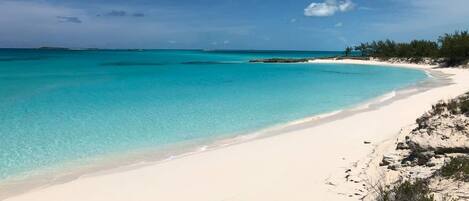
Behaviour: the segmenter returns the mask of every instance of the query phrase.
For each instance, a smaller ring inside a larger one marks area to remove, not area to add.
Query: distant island
[[[56,47],[42,46],[44,47],[40,47],[36,49],[43,50],[70,50],[69,48],[61,47]]]

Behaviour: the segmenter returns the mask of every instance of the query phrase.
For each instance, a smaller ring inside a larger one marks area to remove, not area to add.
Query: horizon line
[[[44,46],[39,47],[0,47],[0,50],[49,50],[54,51],[52,50],[59,51],[86,51],[101,50],[130,51],[130,50],[134,51],[138,51],[161,50],[173,50],[178,51],[176,50],[185,51],[208,51],[206,52],[213,51],[281,51],[304,52],[343,52],[343,50],[312,50],[290,49],[214,49],[192,48],[90,48],[74,48],[64,47]]]

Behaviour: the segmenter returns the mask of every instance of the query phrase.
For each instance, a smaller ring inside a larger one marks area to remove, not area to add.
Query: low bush
[[[455,157],[457,158],[453,158],[440,169],[438,173],[443,177],[447,178],[451,178],[462,181],[469,182],[469,157]]]
[[[467,99],[462,101],[461,101],[459,105],[460,105],[460,112],[466,115],[467,116],[469,116],[469,99]]]
[[[414,182],[407,181],[398,183],[398,184],[391,188],[387,187],[388,188],[382,188],[378,189],[378,194],[375,200],[378,201],[435,201],[428,186],[428,182],[425,180],[417,180]]]

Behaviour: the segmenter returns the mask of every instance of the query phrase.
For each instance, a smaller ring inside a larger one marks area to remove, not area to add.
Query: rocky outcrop
[[[464,115],[453,115],[446,111],[442,114],[428,117],[428,119],[425,123],[426,127],[412,131],[405,143],[414,151],[423,150],[433,151],[437,153],[469,153],[469,118]]]
[[[427,65],[438,65],[442,63],[443,61],[443,59],[424,58],[387,58],[389,59],[385,59],[385,61],[392,63],[411,63]],[[372,60],[382,60],[384,59],[378,59],[372,58]]]
[[[425,114],[416,121],[418,126],[410,133],[406,139],[405,144],[414,152],[432,151],[438,154],[453,153],[462,153],[469,154],[469,119],[466,106],[467,108],[469,101],[469,96],[466,94],[456,99],[446,102],[441,102],[433,106],[433,109],[429,112]]]
[[[466,161],[466,166],[469,159],[469,116],[466,108],[469,101],[469,95],[466,94],[458,98],[447,102],[442,102],[435,105],[433,109],[418,119],[414,128],[403,132],[395,144],[395,149],[383,154],[378,168],[387,182],[385,185],[395,185],[396,182],[409,181],[425,180],[435,200],[469,200],[469,182],[465,180],[460,180],[445,176],[441,174],[443,168],[455,158],[463,157]],[[465,177],[469,178],[468,172],[463,172]]]

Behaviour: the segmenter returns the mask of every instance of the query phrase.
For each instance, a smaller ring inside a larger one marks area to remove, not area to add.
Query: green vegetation
[[[458,65],[465,61],[469,58],[469,33],[468,31],[465,31],[461,32],[456,32],[453,34],[446,34],[442,36],[439,38],[439,42],[441,45],[440,52],[440,56],[448,59],[449,66],[450,65]]]
[[[417,180],[412,183],[408,181],[398,183],[398,184],[391,188],[387,187],[381,188],[378,189],[377,194],[376,201],[433,201],[434,199],[428,186],[428,182],[425,180]]]
[[[442,101],[432,106],[432,111],[431,109],[430,114],[441,114],[445,111],[447,111],[452,114],[454,115],[463,114],[467,116],[469,116],[469,93],[467,93],[457,98],[447,101]],[[423,119],[417,119],[417,123],[422,120]]]
[[[462,113],[467,115],[465,116],[469,116],[469,98],[466,98],[466,99],[459,102],[459,106],[461,114]]]
[[[348,56],[346,57],[351,56],[353,49],[352,47],[346,47],[344,54],[345,52],[345,56]]]
[[[439,170],[439,174],[443,177],[448,178],[453,178],[460,181],[469,182],[469,157],[465,157],[461,156],[461,157],[452,158],[451,161],[446,164]]]
[[[361,56],[366,57],[375,57],[383,59],[396,58],[404,58],[416,62],[420,61],[424,58],[430,58],[435,59],[442,58],[447,66],[453,66],[463,64],[469,60],[469,31],[463,31],[461,32],[457,31],[452,34],[445,34],[439,37],[438,41],[422,40],[415,40],[408,42],[399,43],[392,40],[376,41],[369,43],[362,43],[359,45],[354,47],[355,50],[360,52]],[[349,48],[347,46],[346,53]]]
[[[418,58],[429,57],[433,58],[438,56],[438,44],[435,42],[423,40],[414,40],[409,43],[398,43],[389,39],[384,41],[374,41],[370,43],[363,43],[355,47],[355,50],[360,51],[363,56],[369,56],[383,58],[399,57],[406,58]]]

